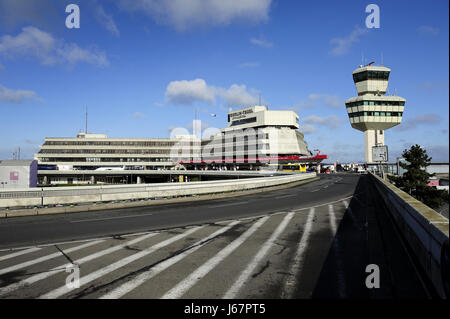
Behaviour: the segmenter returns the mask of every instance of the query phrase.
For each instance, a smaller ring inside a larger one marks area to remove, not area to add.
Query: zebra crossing
[[[332,244],[340,221],[347,209],[350,197],[338,201],[307,208],[279,212],[268,215],[123,236],[93,239],[88,241],[63,243],[15,250],[0,251],[0,298],[35,298],[44,299],[67,298],[95,298],[106,299],[129,298],[159,298],[163,299],[190,298],[290,298],[307,297],[314,288],[314,283],[320,274],[321,267]]]

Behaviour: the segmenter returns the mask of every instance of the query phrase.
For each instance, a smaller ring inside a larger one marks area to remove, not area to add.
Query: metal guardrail
[[[278,185],[290,183],[316,177],[316,173],[302,173],[300,174],[292,174],[281,176],[266,177],[239,179],[181,183],[135,184],[137,185],[111,185],[53,188],[20,189],[6,190],[0,190],[0,207],[34,206],[38,205],[96,202],[130,199],[153,198],[171,196],[184,196],[233,191],[245,190]]]

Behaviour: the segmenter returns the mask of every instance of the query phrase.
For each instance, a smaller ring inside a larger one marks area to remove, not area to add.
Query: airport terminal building
[[[267,106],[253,106],[228,113],[228,126],[217,133],[207,138],[197,138],[198,134],[186,135],[177,135],[171,138],[110,138],[104,134],[79,133],[76,137],[47,137],[34,158],[38,161],[41,178],[46,170],[56,169],[61,171],[74,170],[138,170],[203,169],[247,169],[256,170],[267,163],[282,162],[321,162],[327,155],[313,155],[304,139],[304,135],[299,130],[299,117],[294,111],[280,110],[269,110]]]

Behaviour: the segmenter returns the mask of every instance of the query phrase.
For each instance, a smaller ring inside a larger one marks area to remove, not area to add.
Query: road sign
[[[387,162],[388,160],[388,148],[386,145],[383,145],[379,146],[373,146],[372,149],[372,162],[376,163],[377,162]]]

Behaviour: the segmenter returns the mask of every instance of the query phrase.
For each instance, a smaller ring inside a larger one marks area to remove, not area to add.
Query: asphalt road
[[[433,296],[409,257],[408,252],[367,176],[347,175],[324,175],[321,180],[288,189],[253,195],[214,201],[90,213],[16,218],[2,221],[0,225],[0,241],[3,246],[20,249],[0,249],[0,298],[124,298],[201,299],[220,298],[233,299],[354,298],[361,299],[384,298],[429,298]],[[366,266],[375,264],[379,267],[380,287],[372,290],[366,286]],[[78,269],[79,286],[75,287],[67,284]],[[76,241],[62,242],[71,239]]]
[[[0,220],[0,249],[43,244],[65,241],[111,236],[191,225],[248,217],[263,215],[276,212],[314,206],[352,196],[359,176],[355,175],[322,175],[320,180],[291,188],[253,195],[208,201],[146,207],[120,209],[105,211],[10,218]]]

